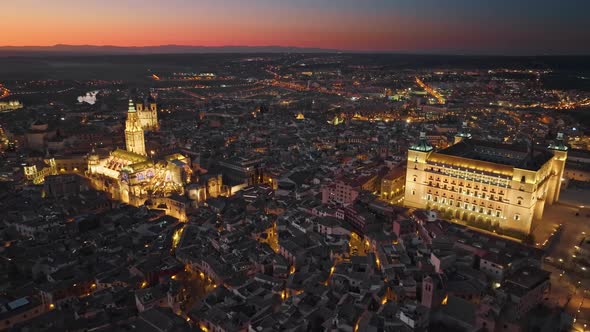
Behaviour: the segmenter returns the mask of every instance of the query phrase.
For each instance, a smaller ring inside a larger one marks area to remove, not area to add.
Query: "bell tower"
[[[132,100],[129,100],[129,104],[126,123],[125,133],[126,147],[127,151],[146,156],[144,136],[144,132],[137,112]]]

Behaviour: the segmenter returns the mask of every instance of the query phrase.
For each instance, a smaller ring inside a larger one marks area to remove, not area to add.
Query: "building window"
[[[520,221],[520,215],[519,214],[515,214],[514,216],[514,220],[518,221],[519,219]]]

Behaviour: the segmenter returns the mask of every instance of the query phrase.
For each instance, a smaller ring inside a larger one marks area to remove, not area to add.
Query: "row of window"
[[[470,189],[463,190],[463,188],[459,188],[456,191],[454,186],[449,186],[445,185],[441,186],[437,183],[434,183],[434,185],[431,181],[427,184],[432,187],[437,188],[448,190],[462,194],[471,195],[482,198],[486,198],[486,199],[502,201],[504,199],[500,196],[505,194],[502,190],[497,197],[493,192],[492,194],[480,193],[474,190],[474,192]]]
[[[429,168],[425,168],[425,171],[429,172],[440,173],[447,176],[464,179],[468,181],[476,181],[481,183],[484,182],[491,185],[504,186],[509,186],[509,179],[500,178],[497,176],[488,176],[481,174],[481,175],[473,172],[456,170],[452,169],[443,169],[431,167]]]
[[[456,181],[451,181],[450,186],[448,184],[450,183],[445,179],[440,185],[440,178],[436,178],[436,180],[434,180],[432,176],[430,176],[428,180],[429,180],[429,185],[433,186],[433,181],[437,182],[434,182],[434,186],[447,188],[453,188],[450,190],[455,190],[455,185],[457,185]],[[468,183],[464,186],[463,182],[459,182],[458,184],[459,188],[458,187],[459,191],[463,191],[463,187],[469,188],[466,190],[469,191],[472,187],[470,183]],[[473,189],[477,191],[478,190],[480,190],[480,186],[476,184]],[[493,188],[491,188],[489,193],[496,194],[496,190]],[[504,195],[504,190],[499,189],[498,194],[500,195]],[[487,187],[483,186],[481,189],[484,192],[488,192]],[[418,181],[417,180],[417,176],[414,176],[414,182]]]
[[[487,208],[487,209],[482,206],[479,206],[475,204],[464,203],[458,202],[455,203],[452,199],[448,200],[445,198],[440,199],[436,196],[433,197],[428,193],[427,198],[428,201],[432,201],[436,203],[446,204],[450,206],[454,206],[458,208],[461,208],[475,212],[481,213],[482,214],[493,215],[497,217],[501,217],[502,215],[501,210],[497,209],[494,211],[492,207]]]
[[[457,202],[456,203],[451,199],[447,200],[446,198],[439,199],[438,196],[433,196],[429,194],[427,196],[427,200],[431,201],[436,203],[445,204],[466,210],[468,210],[482,214],[486,214],[492,216],[499,217],[503,217],[502,212],[499,207],[494,211],[490,205],[487,209],[485,207],[467,203]],[[522,219],[519,213],[514,215],[513,219],[517,221]],[[415,194],[414,190],[411,194]]]
[[[501,202],[503,201],[502,197],[491,195],[479,194],[476,192],[470,192],[468,189],[466,192],[462,192],[460,189],[459,194],[467,195],[471,195],[471,196],[483,199],[491,200],[492,201],[496,200]],[[427,193],[432,194],[432,189],[429,189]],[[446,198],[446,193],[442,192],[442,196]],[[451,199],[455,197],[451,193],[450,197]],[[438,191],[436,191],[434,195],[438,195]],[[458,200],[461,200],[461,196],[458,196]],[[521,199],[523,198],[519,197],[519,204]],[[465,199],[468,200],[467,196]],[[442,188],[440,189],[444,189],[446,188]]]

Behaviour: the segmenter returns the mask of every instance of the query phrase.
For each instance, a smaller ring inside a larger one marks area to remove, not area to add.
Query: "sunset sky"
[[[517,54],[571,54],[590,53],[590,0],[582,0],[355,0],[92,0],[20,0],[16,1],[3,1],[0,23],[0,46],[45,46],[57,44],[78,44],[133,46],[147,46],[168,44],[213,46],[236,45],[259,46],[274,45],[331,48],[346,50],[364,50]]]

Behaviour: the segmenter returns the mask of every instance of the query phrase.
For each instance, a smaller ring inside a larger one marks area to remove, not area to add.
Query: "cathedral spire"
[[[136,111],[136,109],[132,99],[129,99],[128,113],[135,113]]]
[[[130,98],[129,103],[126,124],[125,129],[125,133],[126,147],[127,151],[133,152],[142,155],[146,155],[144,136],[143,127],[142,129],[141,123],[132,100]]]

